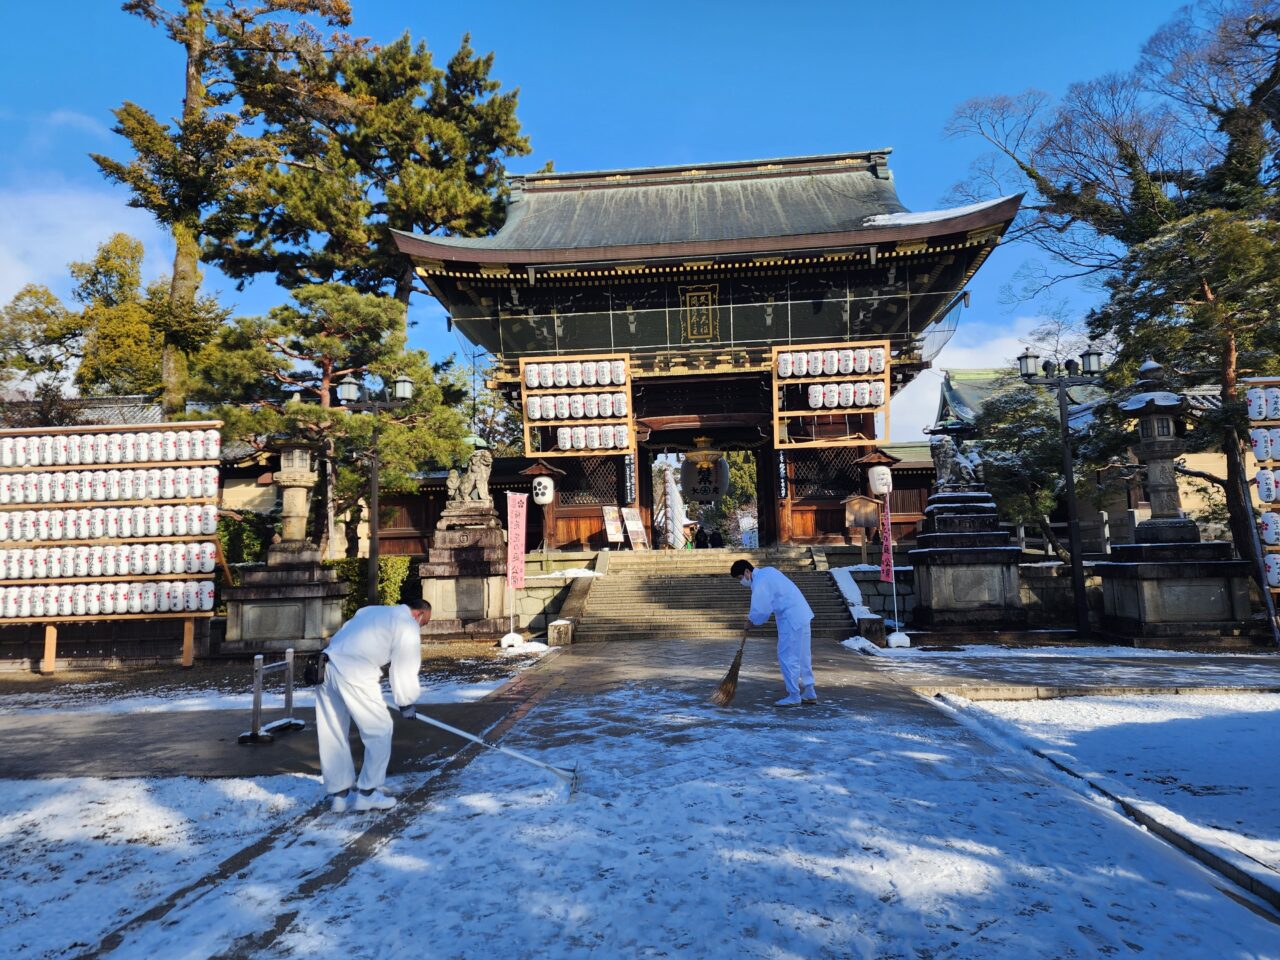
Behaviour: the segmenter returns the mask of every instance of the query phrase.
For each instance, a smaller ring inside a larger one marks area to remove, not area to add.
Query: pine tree
[[[350,23],[348,0],[260,0],[251,6],[220,0],[127,0],[122,9],[164,29],[170,39],[182,47],[185,58],[182,111],[172,128],[135,103],[127,102],[115,111],[117,132],[128,140],[135,157],[125,163],[96,153],[92,158],[108,178],[128,186],[132,193],[130,205],[147,210],[171,231],[176,248],[168,296],[170,304],[164,312],[162,374],[164,410],[173,415],[185,406],[186,356],[211,333],[196,307],[201,239],[238,193],[244,190],[274,146],[245,127],[248,117],[238,104],[229,68],[232,60],[246,51],[278,61],[321,57],[319,33],[307,18],[338,28]]]

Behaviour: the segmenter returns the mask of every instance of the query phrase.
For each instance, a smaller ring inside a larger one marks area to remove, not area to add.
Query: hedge
[[[337,571],[339,580],[350,585],[351,589],[344,603],[343,614],[344,621],[354,615],[357,610],[367,604],[367,582],[368,560],[364,558],[345,558],[326,562],[323,566]],[[381,603],[391,605],[402,602],[401,592],[410,572],[410,557],[406,555],[379,556],[379,594]]]

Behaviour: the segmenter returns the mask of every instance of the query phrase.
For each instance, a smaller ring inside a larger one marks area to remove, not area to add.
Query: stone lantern
[[[1150,358],[1140,368],[1134,394],[1119,403],[1120,410],[1136,420],[1135,452],[1146,467],[1151,517],[1135,525],[1133,544],[1113,544],[1110,561],[1093,565],[1103,587],[1103,630],[1141,644],[1143,640],[1163,638],[1202,642],[1208,638],[1238,636],[1246,632],[1249,616],[1248,561],[1234,559],[1230,543],[1201,540],[1198,526],[1182,512],[1176,472],[1176,460],[1185,450],[1184,435],[1187,398],[1167,387],[1164,368]]]
[[[286,439],[274,445],[280,457],[280,468],[275,475],[275,481],[282,491],[282,540],[286,542],[304,541],[306,537],[306,526],[309,513],[310,492],[316,485],[318,478],[316,451],[314,445],[302,440]]]

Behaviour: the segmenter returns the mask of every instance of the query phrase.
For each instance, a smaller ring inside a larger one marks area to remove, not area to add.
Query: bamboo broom
[[[735,698],[747,635],[744,631],[742,640],[731,666],[725,676],[711,696],[711,701],[718,706],[726,706]]]

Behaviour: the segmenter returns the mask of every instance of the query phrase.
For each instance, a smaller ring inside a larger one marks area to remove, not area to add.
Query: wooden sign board
[[[646,532],[637,507],[622,507],[621,512],[625,525],[627,534],[634,550],[646,550],[650,548]]]
[[[625,538],[622,518],[618,505],[604,505],[602,509],[607,538],[609,543],[623,543]]]

